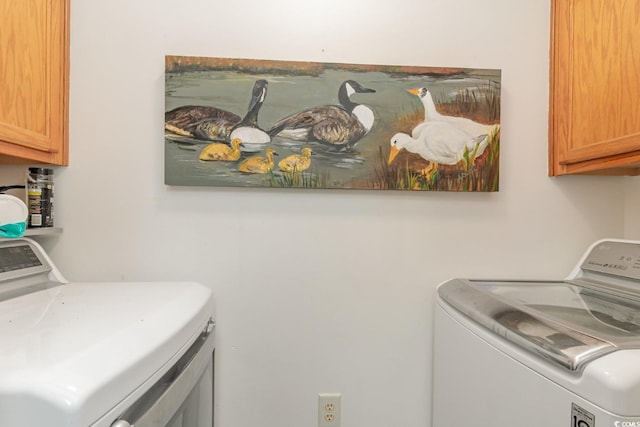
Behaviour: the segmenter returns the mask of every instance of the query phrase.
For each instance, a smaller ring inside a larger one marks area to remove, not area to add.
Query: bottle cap
[[[53,175],[53,169],[43,168],[29,168],[29,172],[33,174]]]

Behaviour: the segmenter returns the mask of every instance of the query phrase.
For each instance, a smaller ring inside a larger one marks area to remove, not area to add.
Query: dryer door
[[[146,393],[128,409],[113,423],[110,427],[156,427],[160,426],[171,427],[211,427],[213,423],[213,361],[214,345],[213,322],[209,326],[186,352],[162,378]]]

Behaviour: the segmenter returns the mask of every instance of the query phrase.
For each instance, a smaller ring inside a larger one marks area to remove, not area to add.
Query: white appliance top
[[[451,279],[438,286],[438,305],[501,352],[594,404],[614,414],[637,417],[640,398],[640,241],[628,241],[609,239],[596,242],[588,249],[566,280],[550,281]]]
[[[88,283],[59,283],[48,281],[53,277],[62,278],[54,271],[39,272],[35,276],[49,275],[43,289],[0,301],[0,426],[54,426],[85,427],[97,424],[98,420],[128,397],[143,394],[142,386],[151,378],[160,376],[197,337],[214,313],[212,292],[207,286],[191,282]],[[0,273],[0,288],[22,281],[34,281],[33,277],[15,279],[15,269],[5,267]],[[22,239],[36,252],[42,249],[34,242]],[[2,280],[5,274],[12,274],[14,278]],[[0,258],[2,250],[4,242],[0,242]]]
[[[619,349],[640,349],[640,269],[640,243],[628,241],[608,241],[595,243],[583,257],[569,279],[558,282],[478,280],[454,279],[438,287],[439,296],[461,312],[512,342],[570,370],[580,370],[590,361]]]

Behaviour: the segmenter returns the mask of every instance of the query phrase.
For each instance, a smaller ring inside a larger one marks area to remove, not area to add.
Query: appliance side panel
[[[505,427],[572,426],[572,404],[575,404],[597,417],[599,426],[602,419],[621,420],[606,413],[500,351],[473,333],[457,319],[455,319],[441,307],[442,301],[438,301],[435,312],[433,405],[433,427],[446,427],[467,425]]]

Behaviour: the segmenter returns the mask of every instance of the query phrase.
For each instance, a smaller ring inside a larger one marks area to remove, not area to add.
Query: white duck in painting
[[[452,165],[457,163],[464,158],[465,152],[472,154],[472,158],[476,158],[482,154],[488,145],[488,135],[473,136],[450,123],[443,121],[433,121],[423,123],[414,128],[412,135],[397,132],[390,140],[391,149],[388,160],[389,165],[403,148],[412,153],[419,154],[423,159],[433,163]]]
[[[483,135],[490,135],[495,126],[496,125],[488,125],[476,122],[470,119],[461,117],[442,115],[437,110],[431,94],[429,90],[423,87],[409,89],[406,91],[419,97],[424,107],[425,118],[423,123],[434,121],[446,122],[451,124],[470,135],[476,137]],[[414,128],[414,132],[416,131],[421,124]]]

